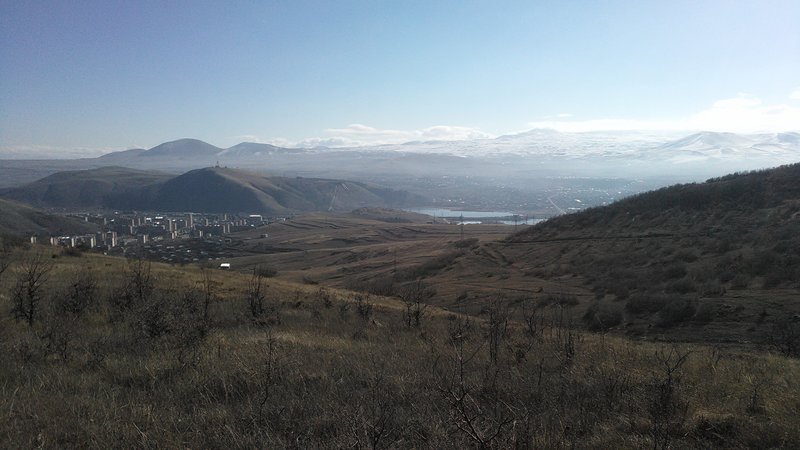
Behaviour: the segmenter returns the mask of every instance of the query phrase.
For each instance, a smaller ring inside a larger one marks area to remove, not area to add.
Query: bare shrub
[[[654,449],[666,449],[670,448],[671,437],[678,432],[685,422],[688,409],[688,403],[682,400],[678,390],[682,374],[681,370],[691,353],[678,351],[675,347],[671,347],[667,352],[663,347],[655,353],[654,359],[658,369],[652,387],[652,397],[648,407],[651,421],[651,434]]]
[[[153,274],[151,268],[151,263],[143,258],[139,258],[134,260],[129,260],[124,285],[119,289],[113,290],[108,301],[116,313],[112,315],[112,321],[123,317],[126,313],[134,308],[140,307],[148,302],[156,288],[156,278]]]
[[[403,313],[403,320],[407,327],[420,327],[425,315],[425,312],[428,306],[427,301],[435,295],[435,291],[420,279],[404,286],[401,290],[400,295],[405,305],[405,309]]]
[[[52,263],[45,258],[42,252],[38,252],[30,255],[23,260],[18,269],[16,281],[11,293],[12,303],[12,314],[18,320],[24,320],[31,327],[39,314],[38,306],[43,297],[42,289],[52,268]]]
[[[368,320],[372,317],[373,311],[373,303],[369,302],[367,297],[361,294],[355,296],[356,313],[364,320]]]
[[[449,326],[449,342],[452,352],[444,370],[437,366],[439,382],[436,389],[449,406],[448,422],[477,447],[483,449],[494,448],[509,430],[514,420],[513,413],[507,404],[495,396],[482,395],[480,383],[471,375],[474,370],[474,361],[483,345],[470,345],[471,326],[468,321],[461,319],[453,319]]]
[[[56,298],[58,312],[70,313],[76,316],[81,316],[85,311],[97,306],[99,290],[98,282],[93,272],[89,270],[81,270],[75,274],[66,291],[61,295]]]
[[[493,298],[487,304],[485,310],[486,315],[485,330],[485,336],[488,346],[490,360],[493,364],[497,364],[499,358],[501,346],[509,335],[509,321],[512,314],[508,302],[501,298]]]
[[[264,304],[265,300],[265,292],[263,280],[264,278],[257,269],[254,269],[249,281],[246,294],[246,297],[251,317],[255,319],[260,317],[264,314],[265,310]]]

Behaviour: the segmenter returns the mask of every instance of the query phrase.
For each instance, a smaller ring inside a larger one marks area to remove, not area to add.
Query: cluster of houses
[[[216,239],[231,233],[248,230],[269,223],[268,219],[256,214],[241,215],[229,214],[165,213],[145,214],[134,212],[112,212],[108,213],[72,214],[84,221],[98,224],[101,230],[95,233],[78,235],[48,236],[31,235],[30,243],[48,243],[54,246],[75,247],[112,251],[134,246],[140,246],[161,241]]]

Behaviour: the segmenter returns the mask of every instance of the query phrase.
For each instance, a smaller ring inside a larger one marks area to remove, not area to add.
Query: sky
[[[292,146],[377,144],[415,140],[487,138],[537,128],[577,131],[629,129],[702,130],[745,132],[800,130],[800,4],[797,0],[611,1],[431,1],[396,0],[328,1],[61,1],[9,0],[0,2],[0,151],[71,155],[96,154],[128,148],[147,148],[172,140],[191,136],[225,148],[244,140]]]

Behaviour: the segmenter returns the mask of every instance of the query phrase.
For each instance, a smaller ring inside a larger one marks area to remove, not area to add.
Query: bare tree
[[[201,274],[202,278],[200,282],[202,284],[203,298],[203,319],[207,325],[210,321],[210,311],[209,313],[210,304],[216,300],[216,290],[220,283],[212,279],[212,271],[209,266],[201,266]]]
[[[251,278],[248,285],[247,298],[250,311],[252,317],[257,318],[264,314],[265,310],[264,304],[265,296],[263,282],[263,277],[257,268],[254,268]]]
[[[486,311],[488,316],[485,325],[485,336],[487,340],[490,360],[495,365],[498,361],[501,345],[507,337],[509,333],[509,322],[511,314],[507,301],[501,297],[492,299],[487,303]]]
[[[655,353],[655,361],[660,368],[660,372],[653,386],[654,390],[654,396],[649,406],[651,421],[651,432],[654,450],[670,448],[670,436],[685,422],[688,404],[681,400],[677,389],[681,379],[681,369],[688,359],[691,352],[683,352],[672,346],[668,352],[663,348]]]
[[[10,265],[11,260],[10,257],[10,252],[5,245],[0,242],[0,280],[2,277],[3,273],[7,270]]]
[[[481,395],[481,386],[470,380],[469,374],[473,360],[483,347],[483,342],[468,350],[470,338],[470,325],[468,321],[456,319],[449,327],[449,342],[453,349],[451,365],[447,371],[439,376],[440,380],[438,390],[450,407],[450,421],[456,429],[462,433],[480,449],[494,448],[514,421],[507,405],[496,398],[491,399]]]
[[[13,304],[12,313],[17,320],[25,320],[31,327],[34,323],[35,319],[38,315],[38,305],[42,298],[41,288],[47,280],[47,276],[52,268],[52,264],[45,258],[42,252],[38,252],[24,259],[19,268],[15,285],[12,290],[12,300]]]
[[[436,294],[434,290],[421,280],[418,280],[404,286],[400,293],[400,296],[406,306],[403,317],[405,324],[409,327],[419,327],[421,324],[428,306],[427,301]]]

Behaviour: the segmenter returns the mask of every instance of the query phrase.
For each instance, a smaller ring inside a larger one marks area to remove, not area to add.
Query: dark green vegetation
[[[279,215],[303,211],[315,211],[348,210],[365,206],[393,206],[424,203],[421,197],[367,183],[297,177],[293,178],[269,177],[241,170],[215,167],[194,170],[179,176],[117,167],[104,167],[91,170],[60,172],[24,186],[3,190],[1,196],[43,207],[130,209],[156,211],[243,212]]]
[[[96,225],[80,221],[76,219],[59,215],[50,214],[15,202],[0,199],[0,235],[45,234],[58,235],[62,233],[72,234],[93,233],[97,229]]]
[[[415,303],[427,295],[424,283],[403,291],[401,300],[289,283],[252,274],[185,269],[91,255],[75,258],[35,248],[2,255],[10,264],[0,277],[0,380],[0,446],[10,448],[121,447],[250,448],[792,448],[800,444],[797,409],[800,405],[798,360],[700,344],[672,346],[629,341],[574,331],[563,315],[535,310],[533,298],[521,305],[526,312],[523,322],[512,320],[507,302],[487,301],[483,317],[468,317]]]
[[[800,309],[800,164],[764,171],[726,176],[700,184],[678,185],[631,197],[606,207],[589,209],[576,214],[555,218],[507,239],[498,250],[512,261],[529,261],[545,252],[557,250],[557,259],[530,269],[534,274],[554,279],[577,276],[595,295],[593,311],[611,311],[630,322],[641,318],[664,329],[690,324],[706,330],[717,328],[715,321],[740,324],[728,338],[746,340],[769,340],[772,328],[792,319]],[[590,322],[597,323],[595,313],[587,312]],[[606,322],[607,327],[618,326],[622,320]]]

